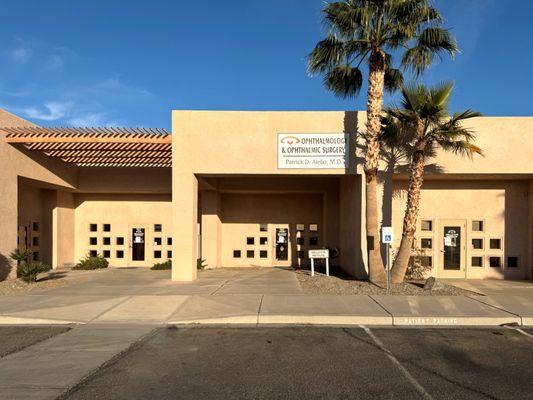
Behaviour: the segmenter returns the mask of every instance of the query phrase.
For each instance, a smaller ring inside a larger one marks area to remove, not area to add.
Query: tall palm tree
[[[438,149],[451,152],[471,158],[476,154],[482,155],[482,150],[473,143],[475,136],[473,132],[462,125],[463,121],[482,115],[476,111],[468,110],[450,116],[448,112],[448,104],[453,88],[453,83],[444,83],[430,88],[420,84],[413,85],[402,88],[401,107],[386,110],[386,115],[383,119],[384,123],[383,135],[388,136],[387,141],[392,137],[401,138],[410,154],[410,173],[407,196],[407,203],[403,223],[403,229],[400,247],[393,264],[391,278],[394,283],[399,283],[403,281],[407,268],[413,242],[420,205],[421,190],[423,183],[425,161],[436,155]]]
[[[324,75],[324,86],[340,98],[351,98],[359,93],[363,84],[363,76],[360,67],[366,62],[368,66],[367,118],[365,141],[364,169],[366,181],[366,229],[367,233],[369,276],[371,281],[383,281],[385,277],[382,258],[380,253],[377,196],[377,177],[380,146],[378,136],[380,132],[384,88],[392,92],[403,84],[403,77],[401,71],[393,67],[392,52],[401,54],[401,65],[404,70],[410,70],[419,75],[431,64],[436,55],[446,52],[454,56],[457,50],[455,39],[448,31],[442,28],[443,19],[438,11],[430,5],[428,0],[346,0],[341,2],[327,3],[323,9],[324,21],[328,31],[326,38],[320,41],[308,57],[308,71],[312,74],[318,73]]]

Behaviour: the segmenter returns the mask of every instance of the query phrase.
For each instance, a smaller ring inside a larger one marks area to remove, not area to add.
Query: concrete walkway
[[[510,323],[533,326],[533,291],[514,295],[514,283],[509,284],[506,290],[494,295],[484,296],[453,296],[309,295],[303,294],[296,278],[289,269],[228,269],[201,271],[197,282],[175,283],[169,280],[169,271],[154,271],[135,269],[98,271],[82,282],[36,294],[17,296],[2,296],[0,304],[0,324],[63,324],[116,323],[139,324],[300,324],[434,326],[480,325],[493,326]],[[472,284],[457,282],[458,286]],[[469,290],[480,291],[472,286]],[[520,287],[529,285],[521,282]]]

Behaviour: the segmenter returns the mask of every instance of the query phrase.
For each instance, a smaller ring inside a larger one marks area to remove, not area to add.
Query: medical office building
[[[172,278],[178,282],[196,279],[198,257],[211,268],[296,266],[309,264],[308,249],[333,248],[338,257],[330,261],[354,276],[364,277],[366,260],[366,238],[364,228],[365,186],[356,131],[365,129],[365,114],[361,112],[270,112],[172,111],[172,134],[160,129],[90,128],[42,128],[0,110],[0,213],[0,262],[4,277],[14,275],[8,254],[17,247],[31,247],[35,258],[51,264],[54,268],[71,266],[86,254],[102,254],[113,267],[147,267],[167,259],[173,260]],[[414,250],[438,277],[531,279],[533,258],[533,118],[482,117],[471,122],[485,156],[469,160],[450,154],[439,154],[426,175]],[[385,151],[380,176],[379,208],[381,224],[395,227],[395,248],[399,245],[406,195],[407,177],[402,159],[394,165]]]

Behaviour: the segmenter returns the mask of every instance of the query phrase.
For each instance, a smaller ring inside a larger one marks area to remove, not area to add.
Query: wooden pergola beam
[[[106,137],[100,136],[96,137],[82,136],[78,137],[42,136],[35,136],[5,137],[5,142],[10,143],[21,143],[25,144],[34,143],[123,143],[146,144],[169,144],[173,142],[170,134],[162,137],[134,137],[136,136],[128,137]]]

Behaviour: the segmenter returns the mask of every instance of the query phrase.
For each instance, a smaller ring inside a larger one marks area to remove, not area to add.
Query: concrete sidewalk
[[[533,292],[531,283],[509,283],[480,281],[480,283],[459,281],[457,285],[468,285],[468,289],[480,293],[480,288],[495,287],[497,293],[486,296],[395,296],[373,295],[309,295],[303,293],[292,270],[274,269],[223,270],[200,271],[198,281],[189,283],[175,283],[169,280],[169,271],[130,270],[110,270],[95,274],[83,282],[56,289],[29,295],[2,296],[0,304],[0,324],[115,324],[119,323],[160,325],[169,324],[247,324],[256,325],[285,324],[413,326],[458,326],[463,325],[494,326],[510,323],[533,326]],[[516,287],[521,291],[514,295]]]

